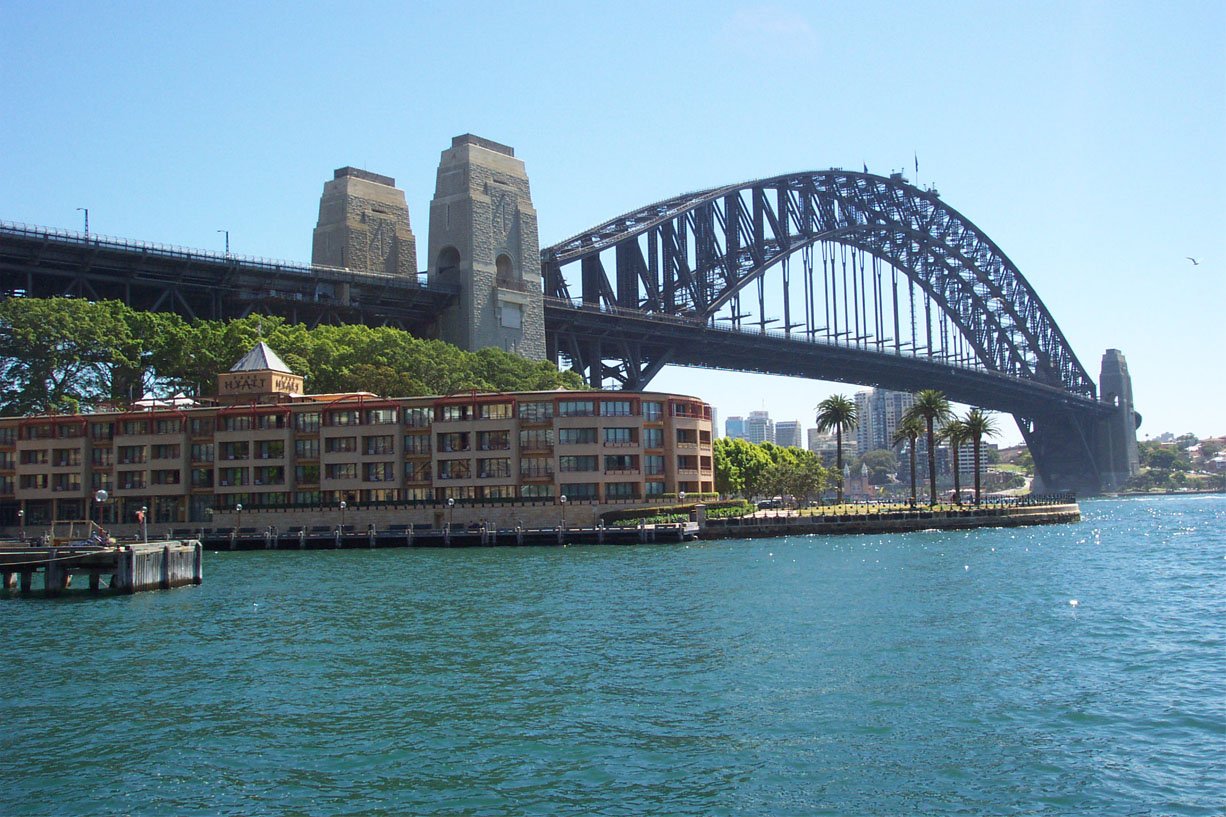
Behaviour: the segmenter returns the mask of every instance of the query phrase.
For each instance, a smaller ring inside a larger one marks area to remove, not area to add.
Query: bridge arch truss
[[[987,235],[931,191],[912,186],[897,173],[889,177],[834,169],[785,175],[686,194],[640,208],[541,251],[545,293],[555,313],[572,309],[785,337],[841,351],[862,350],[1002,375],[1092,403],[1097,389],[1048,310],[1018,269]],[[590,331],[569,334],[555,331],[557,351],[596,384],[611,380],[629,389],[642,388],[671,358],[666,345],[595,339]]]

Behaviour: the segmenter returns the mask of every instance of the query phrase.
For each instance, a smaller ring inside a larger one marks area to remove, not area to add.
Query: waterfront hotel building
[[[0,526],[33,525],[68,519],[102,518],[106,524],[132,523],[144,507],[150,523],[209,523],[214,511],[335,508],[343,501],[351,508],[486,502],[555,502],[564,494],[570,502],[613,504],[655,501],[667,494],[713,492],[711,406],[692,397],[650,392],[568,391],[462,394],[390,399],[367,393],[306,395],[302,380],[262,341],[218,381],[218,397],[210,406],[187,400],[142,401],[125,412],[0,418]],[[108,492],[104,503],[94,502],[99,489]]]

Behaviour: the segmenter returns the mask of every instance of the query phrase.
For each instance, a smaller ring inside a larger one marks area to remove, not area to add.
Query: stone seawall
[[[865,534],[898,533],[931,529],[956,530],[986,527],[1008,527],[1079,522],[1081,518],[1079,504],[1065,504],[972,509],[957,511],[910,511],[875,514],[854,514],[839,516],[760,516],[707,521],[700,534],[700,539],[749,538],[810,534]]]

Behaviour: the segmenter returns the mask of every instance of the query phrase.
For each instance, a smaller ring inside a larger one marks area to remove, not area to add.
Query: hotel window
[[[677,455],[677,467],[679,471],[698,471],[698,457],[694,455]]]
[[[168,445],[164,444],[162,445],[155,445],[151,446],[151,455],[153,460],[166,459],[178,459],[181,455],[181,448],[179,444]]]
[[[563,456],[559,458],[559,470],[562,472],[579,472],[594,471],[598,470],[598,458],[594,455],[586,456]]]
[[[118,449],[118,460],[120,464],[135,464],[146,462],[145,446],[120,446]]]
[[[552,429],[526,429],[520,431],[519,440],[520,451],[547,450],[553,447],[554,440],[554,433]]]
[[[592,427],[590,428],[566,428],[558,429],[558,436],[559,444],[564,445],[591,444],[597,443],[596,428]]]
[[[438,473],[439,479],[466,479],[471,478],[471,469],[468,460],[443,460],[439,462]]]
[[[81,488],[79,474],[58,474],[54,476],[52,484],[52,490],[58,492],[68,492],[70,491],[79,492]]]
[[[191,487],[196,488],[211,488],[214,484],[214,474],[212,468],[196,468],[191,470]]]
[[[91,490],[105,489],[109,491],[113,489],[113,482],[110,474],[96,472],[91,475]]]
[[[294,424],[295,430],[299,432],[312,433],[318,432],[321,424],[321,416],[319,412],[302,412],[294,415]]]
[[[28,475],[20,475],[19,480],[20,488],[24,490],[43,490],[47,488],[48,484],[48,475],[44,474],[38,474]]]
[[[176,434],[182,432],[182,420],[176,418],[174,419],[160,419],[154,422],[154,434]]]
[[[181,471],[178,469],[168,469],[164,470],[155,470],[151,472],[151,480],[153,485],[176,485],[180,484],[181,478]]]
[[[256,485],[282,485],[285,481],[285,470],[284,466],[263,466],[254,469],[254,480]]]
[[[552,498],[554,494],[554,486],[547,484],[534,484],[520,486],[520,497],[527,499],[537,499]]]
[[[148,429],[147,422],[143,421],[125,421],[122,425],[122,433],[126,435],[141,435],[146,434]]]
[[[21,465],[46,465],[48,462],[48,452],[44,449],[28,450],[20,452],[19,457]]]
[[[643,447],[650,449],[661,449],[664,447],[663,442],[663,429],[655,428],[643,428]]]
[[[458,433],[442,433],[438,434],[438,452],[466,451],[470,449],[468,432],[460,432]]]
[[[53,453],[53,465],[56,467],[66,467],[79,466],[81,463],[81,453],[80,449],[73,448],[71,449],[55,449]]]
[[[386,455],[395,453],[394,437],[391,435],[383,435],[379,436],[367,436],[363,437],[363,453],[368,456],[373,455]]]
[[[328,426],[347,426],[360,424],[360,413],[356,410],[335,410],[327,413],[328,421]]]
[[[509,485],[502,485],[500,486],[484,486],[478,489],[480,498],[491,499],[513,498],[515,495],[515,486]]]
[[[332,480],[354,480],[358,478],[358,465],[355,463],[331,463],[326,466],[325,474],[327,479]]]
[[[595,406],[594,401],[588,400],[563,400],[558,402],[558,416],[564,417],[583,416],[595,416]]]
[[[402,490],[402,495],[405,501],[416,502],[426,501],[431,499],[431,489],[424,487],[410,487]]]
[[[78,438],[83,436],[84,426],[79,424],[73,423],[71,424],[62,424],[57,426],[58,438]]]
[[[293,496],[294,504],[305,506],[316,506],[322,503],[322,493],[319,491],[294,491]]]
[[[319,483],[320,469],[316,463],[309,465],[301,465],[295,466],[295,483],[301,485],[315,485]]]
[[[214,429],[214,422],[212,418],[192,418],[189,422],[189,428],[192,436],[205,436],[213,433]]]
[[[604,429],[604,444],[607,446],[629,446],[637,444],[637,440],[636,429],[630,428],[609,427]]]
[[[364,481],[371,482],[394,482],[396,478],[394,462],[381,462],[379,463],[366,463],[364,467]]]
[[[267,440],[255,442],[255,459],[280,459],[284,458],[285,452],[285,443],[281,440]]]
[[[610,500],[615,499],[633,499],[638,497],[638,483],[632,482],[605,483],[605,497]]]
[[[432,464],[428,462],[420,463],[409,462],[405,464],[405,475],[408,480],[416,482],[427,482],[432,480]]]
[[[480,450],[510,450],[510,431],[501,430],[499,431],[484,431],[478,433],[478,445]]]
[[[229,415],[220,418],[220,430],[226,432],[247,431],[251,429],[251,417],[247,415]]]
[[[286,427],[286,416],[277,412],[276,414],[261,414],[256,417],[254,427],[262,430],[281,429]]]
[[[404,436],[404,452],[408,455],[427,455],[431,453],[430,436],[427,434],[411,434]]]
[[[419,428],[428,427],[431,423],[433,415],[433,409],[426,407],[404,408],[404,422],[405,426]]]
[[[439,407],[439,419],[442,421],[455,421],[468,420],[470,417],[470,406],[466,404],[464,405],[447,405]]]
[[[15,468],[15,458],[12,452],[0,451],[0,470],[5,469],[11,469]],[[94,454],[101,453],[102,449],[95,449]],[[106,449],[107,453],[109,453],[109,449]]]
[[[601,401],[600,410],[601,416],[632,416],[632,402],[627,400],[609,401]]]
[[[551,420],[554,415],[552,402],[528,402],[520,403],[518,412],[521,422],[543,422]]]
[[[554,474],[552,460],[547,458],[524,458],[520,460],[520,476],[530,478],[550,477]]]
[[[393,424],[397,422],[396,409],[393,408],[366,409],[365,418],[366,424],[371,425]]]
[[[482,458],[477,460],[478,478],[507,478],[511,476],[510,458]]]
[[[14,445],[17,438],[17,428],[10,426],[8,427],[0,427],[0,445]],[[106,428],[108,433],[105,439],[109,439],[109,435],[110,423],[91,423],[91,429],[102,427]],[[103,437],[95,436],[95,439],[103,439]]]
[[[237,486],[247,484],[248,480],[248,469],[231,467],[218,469],[218,482],[221,487]]]
[[[214,443],[198,443],[192,445],[190,450],[192,462],[214,462]]]
[[[295,457],[299,459],[318,459],[320,450],[318,438],[295,439]]]
[[[221,460],[245,460],[249,458],[250,454],[249,442],[244,441],[242,442],[224,442],[220,444],[219,455]]]
[[[570,484],[564,484],[560,486],[561,493],[567,496],[568,500],[596,499],[598,496],[598,483],[572,483]]]
[[[659,496],[664,494],[665,483],[661,482],[647,482],[644,487],[645,487],[645,496]]]
[[[662,419],[664,415],[664,403],[655,401],[644,401],[642,404],[643,414],[644,418],[649,421],[658,421]]]
[[[643,459],[644,467],[644,473],[650,475],[663,475],[665,472],[665,459],[663,455],[645,455]]]
[[[338,453],[355,452],[357,449],[357,437],[335,437],[325,439],[325,452],[330,453]]]
[[[635,455],[606,455],[604,458],[604,467],[606,472],[616,471],[621,472],[631,471],[638,472],[638,457]]]
[[[479,416],[480,419],[510,419],[512,416],[512,404],[508,403],[495,403],[493,404],[482,404],[478,406]]]
[[[145,487],[145,476],[143,471],[120,471],[117,475],[119,488],[124,490],[141,489]]]

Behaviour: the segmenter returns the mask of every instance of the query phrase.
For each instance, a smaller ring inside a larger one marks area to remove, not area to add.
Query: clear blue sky
[[[1127,354],[1146,433],[1226,434],[1226,371],[1222,359],[1226,272],[1226,10],[1224,2],[820,3],[651,2],[606,4],[439,2],[80,3],[0,1],[0,219],[80,230],[82,206],[90,209],[92,232],[218,250],[228,228],[235,253],[307,261],[322,186],[335,168],[350,164],[395,177],[406,195],[422,249],[438,156],[456,134],[471,132],[514,146],[530,175],[544,246],[637,206],[681,192],[786,172],[837,167],[901,170],[939,188],[945,200],[981,227],[1021,269],[1058,321],[1086,368],[1096,375],[1103,349],[1116,346]],[[776,419],[812,420],[812,408],[823,396],[852,386],[668,368],[651,387],[700,394],[724,417],[766,407]],[[1021,438],[1007,419],[1008,440]]]

